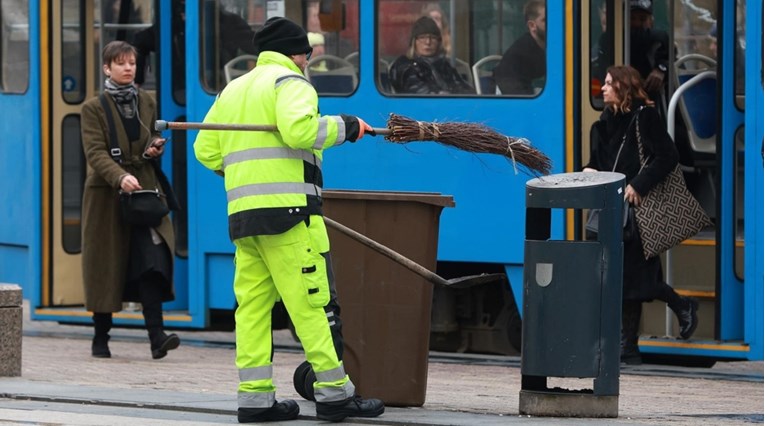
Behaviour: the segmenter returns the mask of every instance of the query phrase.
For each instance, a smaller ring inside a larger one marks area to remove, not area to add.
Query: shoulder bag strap
[[[641,168],[645,167],[646,161],[644,148],[640,134],[638,117],[640,112],[644,107],[642,105],[638,110],[633,119],[635,122],[635,127],[638,150],[640,160]]]
[[[628,135],[633,123],[636,123],[636,132],[638,141],[640,156],[641,154],[641,165],[642,163],[642,147],[639,141],[639,131],[637,130],[637,118],[640,111],[643,107],[641,106],[632,118],[626,129],[621,142],[612,170],[612,172],[615,172],[616,167],[622,151],[627,139],[627,135]]]
[[[119,146],[112,111],[106,98],[106,95],[102,93],[99,97],[100,102],[105,112],[109,129],[109,134],[110,154],[117,164],[122,164],[122,152]]]

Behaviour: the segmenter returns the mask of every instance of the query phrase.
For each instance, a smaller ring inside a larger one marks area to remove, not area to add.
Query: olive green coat
[[[141,156],[150,140],[161,135],[153,130],[156,118],[156,103],[146,92],[139,90],[139,116],[143,124],[139,140],[129,141],[119,114],[111,97],[106,95],[112,114],[119,146],[122,151],[123,163],[118,165],[110,155],[108,120],[97,96],[82,106],[81,127],[83,148],[87,166],[87,176],[85,181],[82,208],[82,263],[86,310],[94,312],[116,312],[121,310],[127,274],[130,236],[130,226],[122,221],[120,214],[118,196],[120,178],[128,172],[137,178],[143,189],[162,189],[151,164]],[[174,253],[174,235],[169,214],[156,230]]]

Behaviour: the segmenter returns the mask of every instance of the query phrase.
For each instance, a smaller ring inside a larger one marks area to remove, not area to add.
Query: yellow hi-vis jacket
[[[232,240],[248,236],[283,233],[312,214],[321,214],[321,193],[323,182],[321,167],[323,150],[343,143],[346,139],[346,126],[341,116],[320,116],[318,110],[318,94],[291,59],[277,52],[265,51],[259,55],[256,67],[246,74],[231,81],[219,95],[204,119],[205,123],[277,125],[278,132],[232,131],[201,130],[194,143],[195,156],[206,168],[224,173],[228,204],[229,232]]]

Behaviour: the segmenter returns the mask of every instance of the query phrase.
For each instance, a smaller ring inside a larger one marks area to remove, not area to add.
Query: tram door
[[[129,40],[132,34],[150,26],[153,2],[146,0],[126,1],[65,0],[50,3],[50,36],[52,53],[49,65],[51,86],[49,98],[43,100],[43,116],[49,116],[51,123],[49,137],[43,139],[43,157],[48,159],[43,165],[42,192],[43,227],[42,236],[44,246],[41,305],[48,307],[78,306],[84,303],[81,264],[81,204],[86,165],[82,151],[80,131],[81,122],[80,113],[83,102],[100,93],[103,86],[103,76],[100,58],[102,47],[110,41],[117,39]]]
[[[581,93],[582,126],[581,165],[589,160],[589,128],[603,110],[601,89],[607,67],[616,64],[630,64],[639,68],[637,56],[630,53],[648,47],[650,39],[644,39],[646,28],[666,34],[667,65],[664,75],[665,93],[654,101],[661,114],[667,118],[673,94],[682,90],[693,103],[678,102],[673,114],[680,124],[668,128],[675,141],[688,187],[714,221],[720,222],[720,197],[724,194],[734,194],[733,187],[719,187],[717,182],[721,175],[718,166],[719,147],[736,143],[734,134],[723,136],[718,128],[722,114],[714,105],[719,105],[717,76],[721,67],[717,62],[717,19],[720,9],[718,0],[704,0],[692,4],[662,0],[651,1],[652,14],[648,17],[630,9],[630,1],[614,0],[593,0],[583,4],[581,58],[582,74],[591,78],[582,80]],[[699,326],[693,338],[715,338],[717,325],[716,314],[719,308],[718,269],[717,257],[720,249],[716,229],[709,228],[672,250],[668,256],[662,256],[666,281],[682,295],[697,298],[701,304]],[[644,304],[642,335],[674,336],[678,334],[676,321],[663,302]],[[706,75],[696,85],[682,88],[691,79],[700,74]]]

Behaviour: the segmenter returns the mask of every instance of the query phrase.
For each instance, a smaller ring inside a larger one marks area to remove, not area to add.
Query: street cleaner
[[[355,142],[373,129],[361,119],[350,115],[320,116],[318,110],[318,94],[303,73],[312,52],[306,31],[286,18],[276,17],[268,20],[263,28],[255,34],[254,43],[259,53],[256,68],[230,82],[217,98],[205,117],[205,123],[267,123],[277,126],[277,132],[200,131],[194,143],[195,157],[206,167],[224,177],[228,203],[229,235],[236,247],[234,286],[236,301],[236,365],[239,371],[238,416],[239,423],[293,420],[299,416],[299,405],[293,400],[276,400],[272,372],[273,357],[271,311],[277,300],[282,300],[294,325],[308,361],[317,375],[314,387],[318,420],[341,421],[347,417],[377,417],[385,411],[380,399],[361,399],[344,369],[342,358],[343,346],[339,311],[331,267],[328,236],[322,214],[322,158],[324,150],[348,141]]]

